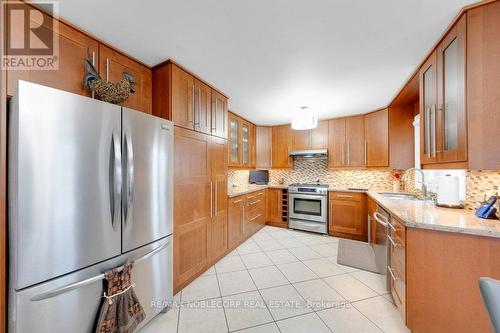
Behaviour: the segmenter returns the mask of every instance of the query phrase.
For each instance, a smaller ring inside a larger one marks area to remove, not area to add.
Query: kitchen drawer
[[[392,217],[390,221],[390,229],[392,239],[397,243],[402,245],[404,248],[406,241],[406,230],[404,224],[400,221],[393,217]]]
[[[364,193],[350,192],[330,192],[329,196],[330,200],[339,200],[356,201],[360,202],[364,199],[362,198],[366,195]]]

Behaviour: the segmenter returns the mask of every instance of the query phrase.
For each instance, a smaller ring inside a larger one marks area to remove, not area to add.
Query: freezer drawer
[[[120,147],[121,119],[121,107],[35,84],[19,81],[18,92],[12,101],[9,116],[9,240],[11,267],[11,282],[18,290],[74,271],[121,254],[121,151]]]
[[[123,186],[123,200],[122,251],[126,252],[159,239],[172,233],[173,225],[173,211],[172,207],[173,189],[173,124],[169,121],[129,109],[123,108],[122,142],[123,168],[124,177]]]
[[[135,285],[135,291],[146,313],[146,319],[139,325],[142,327],[163,309],[158,304],[167,304],[173,300],[172,249],[172,235],[166,238],[111,260],[61,278],[17,292],[13,291],[9,294],[9,301],[13,303],[14,310],[9,312],[9,333],[27,333],[31,332],[46,333],[61,332],[84,333],[93,332],[97,314],[102,301],[103,285],[103,280],[94,281],[88,284],[77,285],[72,289],[65,292],[61,288],[98,276],[103,272],[114,267],[120,266],[128,260],[133,260],[146,256],[143,260],[135,263],[133,268],[132,281]]]

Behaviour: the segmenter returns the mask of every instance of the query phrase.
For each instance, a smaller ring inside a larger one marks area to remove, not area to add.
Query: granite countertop
[[[463,209],[444,208],[435,206],[433,201],[397,199],[392,199],[384,197],[376,191],[370,191],[366,193],[392,215],[396,217],[404,223],[406,227],[426,229],[439,231],[452,232],[491,237],[500,238],[500,220],[493,220],[481,219],[477,217],[470,211]]]

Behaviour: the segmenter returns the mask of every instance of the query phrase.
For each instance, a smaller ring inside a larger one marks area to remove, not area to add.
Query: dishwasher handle
[[[376,211],[373,215],[376,221],[383,226],[387,228],[389,223],[388,220],[384,221],[384,216],[380,214],[380,213]]]

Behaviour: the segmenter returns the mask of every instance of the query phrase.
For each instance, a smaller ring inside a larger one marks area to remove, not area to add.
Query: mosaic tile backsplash
[[[270,170],[270,183],[279,183],[281,179],[287,184],[301,182],[299,183],[315,182],[319,180],[322,183],[331,185],[333,187],[344,188],[351,187],[374,188],[383,191],[391,191],[394,178],[391,171],[385,170],[336,170],[328,169],[326,160],[295,160],[294,169],[274,169]],[[466,209],[473,210],[477,208],[482,201],[492,195],[500,194],[500,170],[470,170],[466,172],[466,192],[465,203]],[[238,170],[230,169],[228,175],[228,186],[248,185],[249,170]]]

